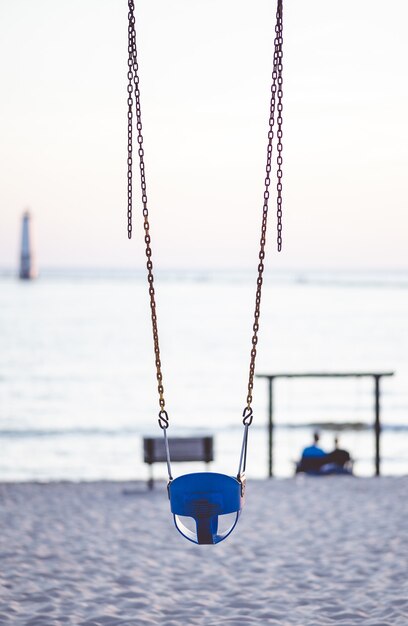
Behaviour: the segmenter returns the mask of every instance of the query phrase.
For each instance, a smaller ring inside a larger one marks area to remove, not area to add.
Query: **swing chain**
[[[147,274],[149,289],[152,327],[154,345],[156,372],[158,388],[160,410],[159,415],[159,424],[162,429],[167,429],[169,425],[168,413],[164,410],[165,404],[158,331],[153,270],[149,217],[147,202],[147,187],[146,183],[141,113],[140,95],[138,69],[134,8],[134,0],[128,0],[128,70],[127,74],[128,82],[127,90],[128,96],[127,102],[128,106],[128,157],[127,161],[128,169],[127,177],[128,181],[128,206],[127,210],[128,226],[128,238],[132,237],[132,191],[133,151],[133,107],[135,103],[136,123],[140,177],[145,235],[144,234]]]
[[[283,67],[282,60],[283,33],[282,0],[277,0],[273,66],[271,92],[267,154],[265,184],[263,200],[263,207],[257,282],[253,328],[252,345],[250,356],[250,362],[247,401],[247,409],[251,411],[251,418],[249,425],[252,421],[252,411],[251,407],[257,348],[261,299],[263,279],[269,198],[270,194],[269,189],[271,181],[270,177],[274,134],[275,116],[277,124],[277,240],[277,248],[280,252],[282,245],[282,114],[283,83],[282,72]],[[244,425],[246,417],[244,409]],[[277,107],[276,106],[276,95],[277,97]],[[275,113],[277,108],[277,117]]]
[[[133,10],[131,8],[131,4],[129,1],[128,26],[128,66],[127,77],[128,81],[127,90],[128,95],[127,100],[128,109],[127,116],[127,130],[128,140],[127,149],[128,153],[127,162],[127,226],[128,238],[131,239],[132,235],[132,194],[133,172],[133,100],[132,96],[133,92],[133,52],[132,19],[134,23]]]
[[[128,130],[127,187],[127,230],[129,240],[132,235],[132,196],[133,174],[133,105],[135,104],[139,165],[145,236],[146,253],[152,325],[160,409],[159,416],[159,425],[164,430],[168,428],[169,422],[167,413],[164,409],[165,405],[158,332],[153,270],[151,243],[145,172],[139,83],[136,38],[133,0],[128,0],[128,70],[127,103],[128,107],[127,120]],[[277,0],[273,66],[265,182],[259,257],[251,353],[248,384],[247,403],[243,416],[244,425],[249,428],[253,418],[251,406],[258,338],[261,298],[263,279],[267,224],[271,179],[270,179],[275,119],[277,124],[277,248],[281,251],[282,243],[282,102],[283,97],[282,60],[283,29],[282,10],[282,0]],[[277,107],[277,116],[274,114]]]
[[[277,108],[277,193],[277,249],[281,252],[282,244],[282,166],[283,162],[282,153],[282,139],[283,135],[282,126],[283,121],[282,117],[283,105],[283,65],[282,61],[283,57],[283,52],[282,48],[283,42],[282,3],[282,0],[278,3],[277,18],[277,23],[275,28],[276,36],[275,41],[277,76],[277,95],[278,99]]]

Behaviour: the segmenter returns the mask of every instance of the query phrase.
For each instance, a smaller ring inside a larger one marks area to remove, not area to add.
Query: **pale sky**
[[[308,0],[284,0],[284,250],[279,256],[275,251],[275,209],[272,197],[268,241],[268,267],[407,268],[408,148],[407,110],[408,10],[407,0]],[[21,213],[28,207],[33,213],[39,266],[129,267],[143,264],[142,225],[137,181],[136,188],[134,239],[129,243],[126,233],[126,110],[127,2],[123,0],[0,0],[0,268],[17,265]],[[276,0],[136,0],[136,11],[148,189],[155,266],[160,267],[250,267],[256,265],[261,215]]]

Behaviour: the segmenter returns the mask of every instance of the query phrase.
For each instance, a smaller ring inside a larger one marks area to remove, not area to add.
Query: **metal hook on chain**
[[[253,418],[253,412],[252,408],[247,406],[244,410],[242,415],[243,417],[243,423],[245,426],[249,426],[252,424]]]
[[[159,413],[158,416],[159,414],[158,422],[161,429],[166,430],[169,426],[169,419],[168,414],[166,410],[162,409]]]
[[[167,434],[167,429],[169,425],[169,418],[166,410],[161,409],[159,413],[159,418],[158,420],[160,428],[163,430],[165,450],[166,456],[166,460],[168,472],[169,484],[173,480],[171,468],[171,462],[169,444]]]

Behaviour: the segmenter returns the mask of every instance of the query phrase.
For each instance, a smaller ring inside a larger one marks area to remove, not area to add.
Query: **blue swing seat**
[[[196,544],[216,544],[225,539],[233,530],[237,522],[244,503],[244,481],[240,481],[236,478],[222,474],[209,472],[202,472],[183,475],[171,481],[168,487],[171,510],[177,530],[186,538]]]

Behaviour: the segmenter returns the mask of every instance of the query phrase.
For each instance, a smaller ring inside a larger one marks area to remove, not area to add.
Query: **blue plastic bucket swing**
[[[244,412],[244,434],[237,477],[211,472],[203,472],[186,474],[174,479],[171,472],[170,455],[166,431],[168,422],[167,415],[163,410],[159,421],[164,433],[167,464],[169,476],[168,489],[171,510],[177,530],[188,540],[197,544],[216,544],[227,538],[235,528],[243,508],[245,492],[245,471],[247,451],[248,430],[252,420],[252,409]]]
[[[157,321],[148,205],[147,200],[139,82],[134,9],[134,0],[128,0],[128,80],[127,91],[128,97],[127,126],[128,130],[127,187],[127,230],[128,238],[132,237],[132,200],[133,160],[135,152],[133,145],[133,116],[136,120],[140,182],[142,197],[145,250],[155,357],[157,386],[160,406],[159,425],[163,429],[169,480],[168,485],[171,512],[177,529],[187,539],[198,544],[216,544],[228,537],[236,525],[243,507],[245,491],[245,472],[247,449],[248,429],[252,422],[252,395],[259,326],[261,294],[263,279],[267,222],[271,180],[273,143],[276,142],[277,160],[277,250],[281,251],[282,243],[282,50],[283,37],[282,0],[277,1],[272,80],[265,184],[263,197],[261,238],[260,243],[251,354],[248,383],[247,404],[243,414],[244,432],[237,477],[208,472],[186,474],[173,480],[172,476],[168,441],[166,431],[169,425],[165,404]],[[274,135],[274,123],[278,129]]]
[[[236,478],[223,474],[207,472],[182,475],[170,482],[169,487],[170,506],[177,530],[190,541],[199,544],[215,544],[220,542],[228,536],[235,527],[241,512],[243,504],[242,483]]]

